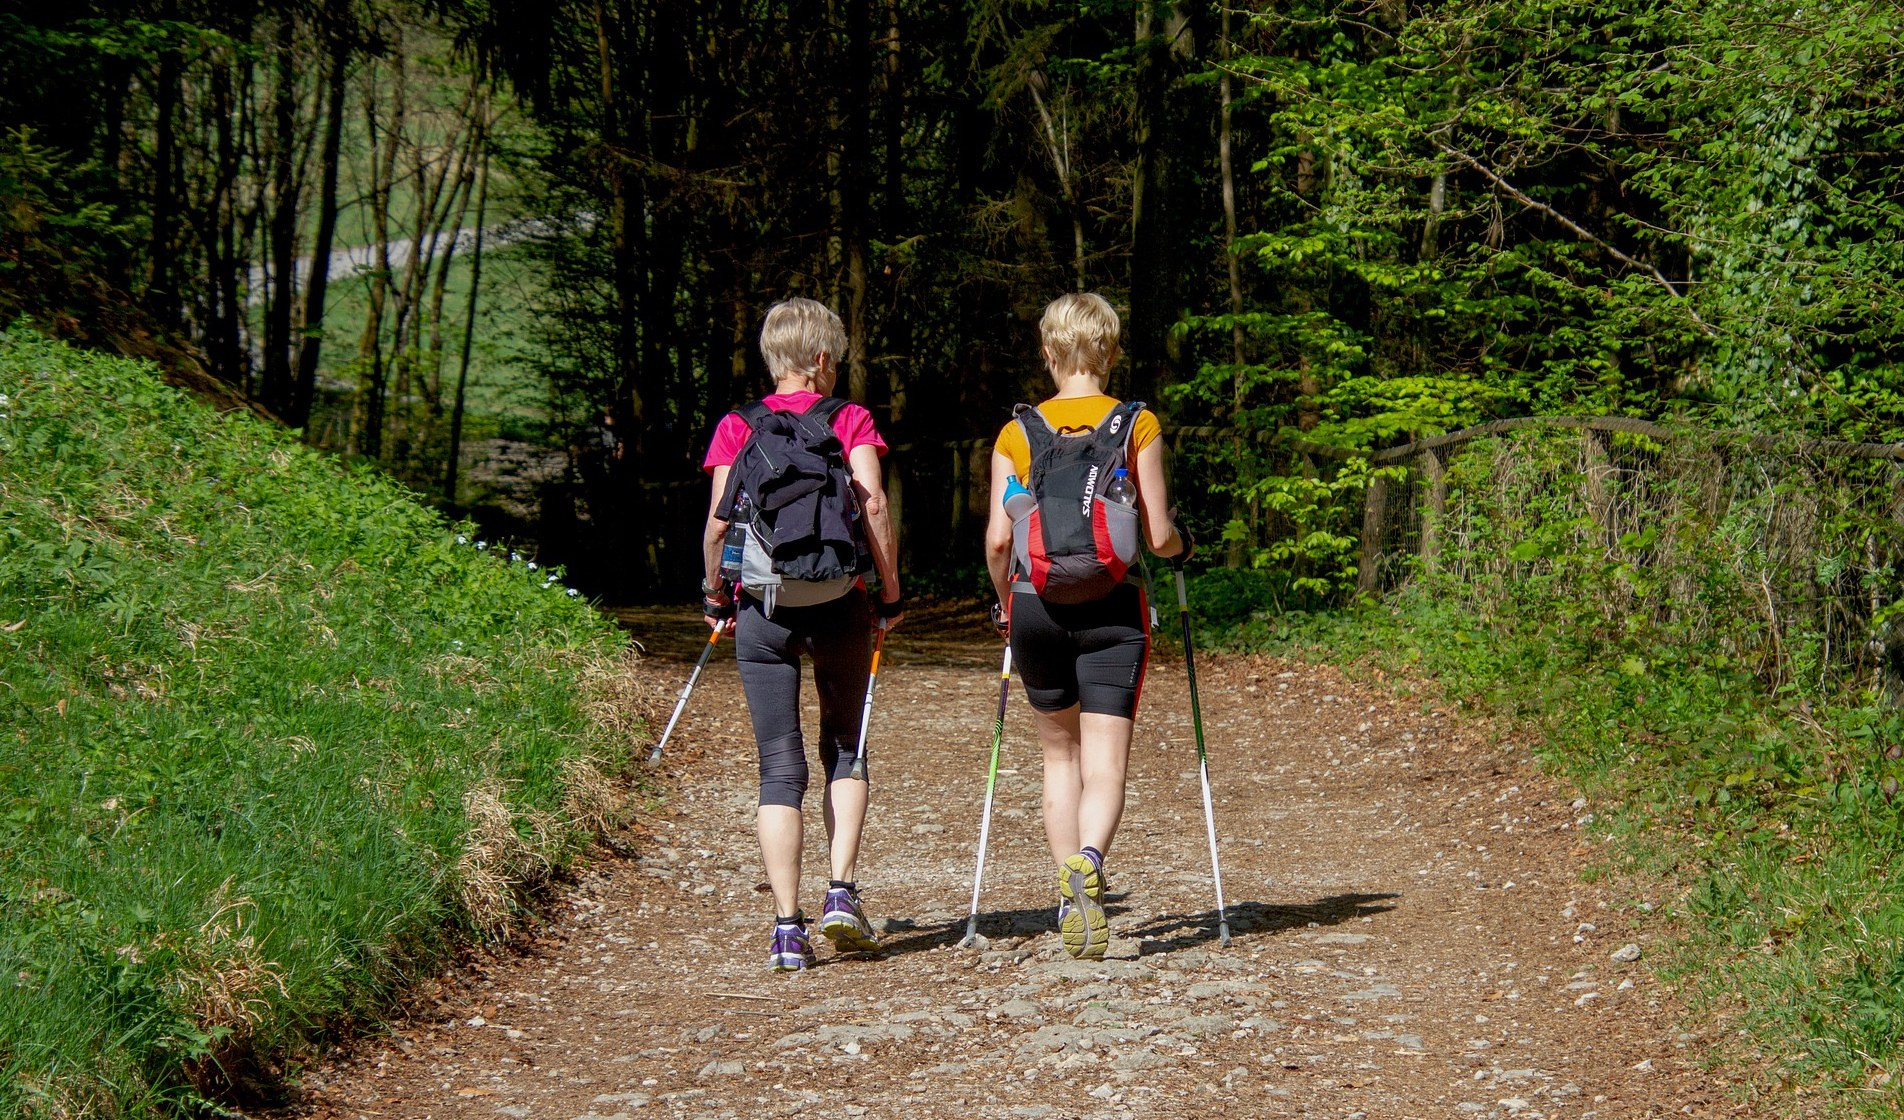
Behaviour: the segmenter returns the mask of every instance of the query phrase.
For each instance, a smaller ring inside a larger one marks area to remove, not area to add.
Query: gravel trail
[[[1069,960],[1053,928],[1054,880],[1039,821],[1039,757],[1022,697],[1011,699],[981,915],[982,949],[961,949],[997,687],[997,646],[982,624],[943,614],[915,616],[887,642],[872,726],[873,805],[859,877],[866,906],[887,944],[880,959],[838,958],[821,939],[819,968],[784,976],[763,970],[770,909],[752,829],[755,760],[732,656],[713,660],[663,762],[668,793],[581,874],[532,943],[481,957],[419,998],[409,1019],[305,1072],[294,1113],[307,1117],[640,1120],[645,1117],[1085,1118],[1334,1117],[1341,1119],[1740,1116],[1701,1064],[1707,1044],[1680,1028],[1680,1008],[1654,975],[1641,887],[1581,877],[1599,853],[1580,826],[1587,809],[1528,764],[1528,743],[1495,743],[1484,723],[1347,679],[1331,668],[1234,657],[1198,657],[1233,944],[1220,948],[1182,662],[1159,650],[1143,694],[1124,825],[1109,861],[1112,947],[1102,963]],[[706,631],[682,612],[627,612],[658,699],[670,704]],[[819,828],[809,828],[804,902],[812,914],[826,882]],[[818,724],[808,683],[806,727]]]

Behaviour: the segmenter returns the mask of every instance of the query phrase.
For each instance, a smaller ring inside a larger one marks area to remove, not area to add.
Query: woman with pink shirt
[[[739,413],[729,413],[717,426],[703,467],[711,474],[712,496],[704,537],[704,615],[710,627],[733,626],[740,674],[756,737],[760,763],[760,800],[755,824],[776,909],[768,967],[783,971],[801,970],[815,961],[799,899],[803,829],[802,807],[809,769],[800,725],[799,694],[802,654],[811,655],[820,708],[820,759],[827,776],[822,815],[829,839],[831,877],[819,928],[842,951],[875,951],[879,944],[860,904],[855,874],[868,798],[868,781],[852,776],[861,701],[869,679],[872,627],[891,628],[903,615],[894,533],[882,484],[880,458],[888,450],[865,407],[850,401],[834,409],[830,426],[842,445],[859,509],[858,521],[880,582],[879,601],[871,603],[863,582],[852,578],[818,592],[831,598],[794,605],[726,584],[720,557],[729,523],[720,516],[729,476],[754,430]],[[760,348],[776,387],[761,403],[773,411],[804,413],[829,397],[847,341],[840,318],[816,301],[795,298],[770,307],[761,331]]]

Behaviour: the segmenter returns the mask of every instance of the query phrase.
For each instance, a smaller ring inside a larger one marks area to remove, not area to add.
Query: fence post
[[[1418,466],[1428,483],[1428,507],[1423,518],[1419,551],[1424,569],[1429,572],[1438,572],[1442,522],[1445,516],[1447,495],[1446,473],[1440,450],[1431,449],[1422,453],[1418,459]]]
[[[1357,594],[1373,594],[1378,584],[1378,569],[1381,552],[1381,534],[1385,519],[1387,479],[1378,474],[1371,477],[1366,493],[1360,556],[1358,565]]]
[[[1586,461],[1585,482],[1585,495],[1590,518],[1602,530],[1603,541],[1608,542],[1617,539],[1613,523],[1612,504],[1608,484],[1613,472],[1605,433],[1590,428],[1583,431],[1584,456]]]

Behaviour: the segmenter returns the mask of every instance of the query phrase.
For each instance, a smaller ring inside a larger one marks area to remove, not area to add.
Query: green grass
[[[375,472],[346,470],[250,417],[215,414],[164,385],[147,365],[69,350],[20,331],[0,335],[0,1115],[137,1116],[169,1114],[295,1053],[316,1034],[374,1010],[464,938],[505,924],[523,892],[572,855],[598,802],[579,799],[599,765],[619,765],[628,744],[590,716],[588,691],[619,648],[613,629],[544,573],[458,542],[457,531]]]
[[[1904,714],[1872,694],[1819,697],[1767,693],[1750,674],[1700,646],[1590,641],[1585,627],[1563,611],[1536,609],[1483,621],[1426,585],[1387,602],[1318,615],[1248,609],[1247,575],[1219,570],[1198,580],[1199,616],[1216,620],[1208,639],[1219,645],[1370,665],[1404,680],[1430,680],[1464,708],[1541,734],[1543,762],[1588,793],[1609,854],[1595,872],[1664,885],[1672,896],[1649,915],[1636,894],[1627,916],[1680,938],[1665,973],[1685,982],[1733,1065],[1732,1089],[1843,1116],[1895,1117],[1904,1051],[1904,865],[1892,858],[1904,845],[1904,817],[1894,796],[1904,765]]]

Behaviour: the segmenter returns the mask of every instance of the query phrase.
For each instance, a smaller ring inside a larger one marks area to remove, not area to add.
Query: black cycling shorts
[[[1102,600],[1081,604],[1052,604],[1027,591],[1012,593],[1010,641],[1014,665],[1031,705],[1041,712],[1059,712],[1076,705],[1082,712],[1135,718],[1149,647],[1148,606],[1140,586],[1123,583]]]

